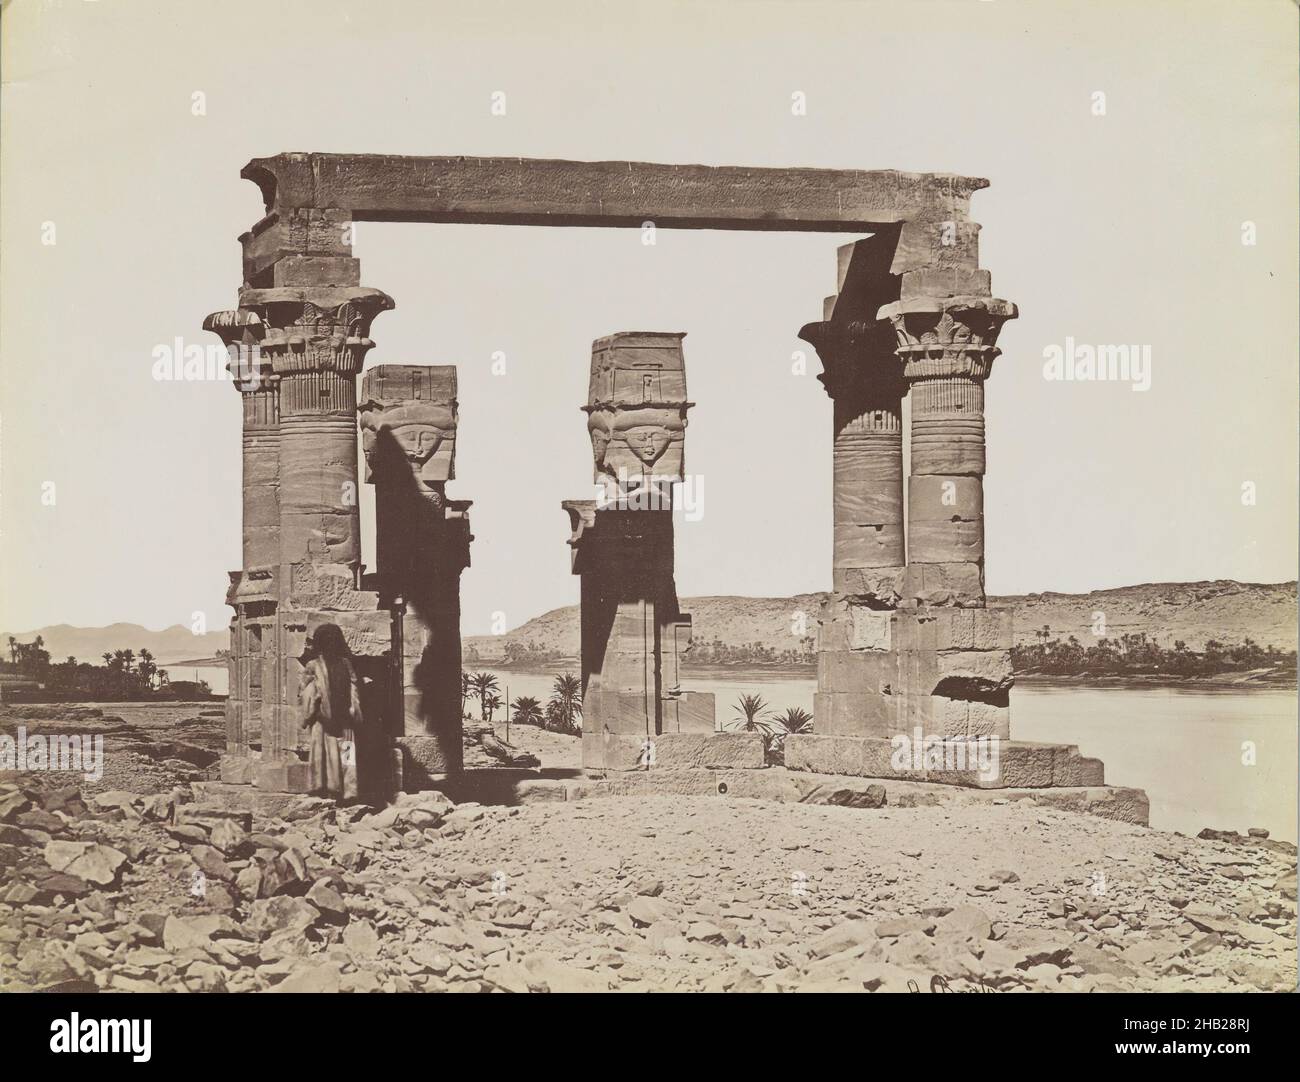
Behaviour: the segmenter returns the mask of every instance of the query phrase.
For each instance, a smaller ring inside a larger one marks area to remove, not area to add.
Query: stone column
[[[985,471],[984,385],[998,352],[995,343],[1002,324],[1016,314],[1015,306],[1001,299],[978,297],[904,299],[881,308],[880,315],[891,322],[897,338],[897,350],[911,394],[910,473],[908,488],[908,571],[905,596],[914,603],[982,607],[984,558],[982,477]]]
[[[231,573],[227,601],[236,612],[231,621],[226,712],[227,758],[222,765],[223,779],[248,781],[250,743],[261,740],[266,657],[262,648],[264,630],[274,626],[275,568],[279,560],[279,378],[260,354],[260,341],[265,328],[256,312],[240,309],[214,313],[204,321],[203,328],[220,336],[230,355],[228,370],[242,401],[242,570]]]
[[[581,576],[584,767],[621,770],[649,764],[641,749],[645,741],[666,732],[713,730],[712,703],[675,687],[676,664],[664,666],[664,649],[673,649],[689,620],[679,609],[673,575],[672,483],[684,479],[684,434],[688,408],[680,333],[625,332],[593,342],[587,413],[598,499],[591,501],[566,501],[563,506],[570,515],[574,573]]]
[[[890,649],[890,612],[898,601],[905,562],[901,404],[904,388],[889,324],[825,321],[804,326],[799,336],[816,348],[824,370],[819,378],[833,401],[834,538],[832,592],[821,609],[818,647],[818,687],[814,702],[814,728],[819,733],[843,735],[878,735],[891,728],[894,717],[894,657]]]
[[[898,653],[899,729],[949,737],[1009,737],[1011,610],[985,610],[982,478],[985,472],[984,385],[999,350],[995,343],[1003,323],[1017,314],[1014,304],[986,296],[909,297],[881,308],[880,315],[892,323],[911,396],[911,467],[908,491],[908,565],[904,586],[904,607],[894,624],[894,646]]]
[[[261,362],[278,381],[279,445],[278,451],[279,515],[275,576],[277,604],[261,635],[266,659],[263,672],[262,764],[294,763],[304,739],[299,723],[297,701],[302,638],[309,632],[302,614],[312,611],[363,609],[368,606],[356,597],[360,565],[356,415],[356,378],[372,342],[368,335],[373,316],[394,306],[390,298],[378,290],[354,286],[283,287],[241,289],[240,310],[255,314],[262,327],[259,347]],[[293,787],[295,782],[268,775],[267,787]]]
[[[404,750],[405,787],[418,787],[463,769],[460,686],[461,658],[459,578],[469,561],[469,501],[448,501],[445,483],[453,479],[458,407],[455,366],[384,365],[368,371],[362,379],[360,415],[368,481],[376,488],[376,551],[380,605],[395,612],[400,630],[401,656],[396,660],[394,697],[402,706],[392,713],[401,722],[392,734]]]

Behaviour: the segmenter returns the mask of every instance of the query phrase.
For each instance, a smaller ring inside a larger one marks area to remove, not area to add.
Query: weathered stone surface
[[[388,221],[397,213],[405,220],[489,222],[494,224],[615,225],[639,226],[648,219],[664,226],[767,229],[811,229],[873,232],[871,225],[922,219],[965,222],[970,194],[988,185],[986,180],[949,175],[882,171],[754,168],[626,162],[583,162],[505,158],[429,157],[298,153],[251,160],[240,174],[258,184],[268,208],[283,215],[305,208],[336,208],[359,220],[377,217]],[[932,237],[920,231],[908,243],[936,251],[947,244],[937,228]]]
[[[102,885],[113,884],[127,859],[126,854],[112,847],[93,843],[53,840],[45,845],[43,855],[45,862],[54,870]]]

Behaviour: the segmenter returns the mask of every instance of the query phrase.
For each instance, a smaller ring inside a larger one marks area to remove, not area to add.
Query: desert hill
[[[1202,582],[1144,584],[1080,594],[1044,593],[989,598],[989,603],[1014,607],[1017,642],[1031,644],[1046,625],[1052,638],[1065,639],[1072,635],[1085,642],[1092,642],[1092,626],[1097,613],[1104,613],[1107,638],[1142,632],[1168,648],[1181,639],[1190,650],[1201,651],[1207,639],[1235,645],[1249,637],[1259,644],[1293,651],[1297,644],[1297,588],[1295,583],[1259,584],[1219,580]],[[777,653],[799,647],[798,613],[807,615],[807,635],[816,634],[815,618],[822,594],[804,594],[783,598],[708,596],[681,599],[683,610],[692,613],[697,643],[718,640],[737,647],[757,641]],[[500,658],[507,642],[564,656],[576,656],[579,650],[577,606],[571,606],[546,613],[501,636],[469,636],[464,645],[476,648],[481,659]]]

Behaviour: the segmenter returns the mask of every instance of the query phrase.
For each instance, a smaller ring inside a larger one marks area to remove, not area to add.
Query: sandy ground
[[[0,989],[39,988],[78,982],[122,990],[805,990],[924,991],[938,978],[953,990],[1253,990],[1294,988],[1296,981],[1295,848],[1258,838],[1196,839],[1028,805],[873,810],[704,798],[638,797],[504,807],[453,805],[439,793],[412,794],[378,813],[300,797],[276,818],[254,820],[184,783],[155,793],[33,784],[30,776],[0,780]],[[511,740],[557,766],[576,756],[575,739],[511,726]]]

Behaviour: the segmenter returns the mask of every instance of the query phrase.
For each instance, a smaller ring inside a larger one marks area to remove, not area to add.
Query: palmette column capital
[[[896,335],[896,353],[903,363],[903,377],[909,381],[942,378],[962,377],[983,381],[990,374],[993,361],[1000,353],[996,341],[1004,323],[1018,315],[1017,305],[1001,299],[981,296],[959,296],[946,298],[916,297],[890,303],[879,308],[879,318],[888,321]]]

